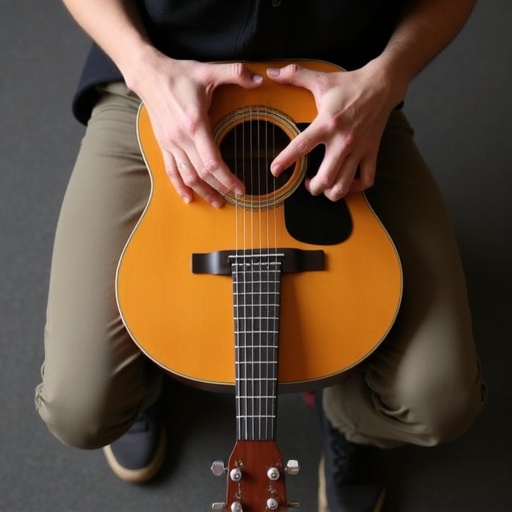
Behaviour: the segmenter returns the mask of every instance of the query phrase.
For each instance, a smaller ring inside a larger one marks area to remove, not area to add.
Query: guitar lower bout
[[[343,218],[339,217],[339,224],[346,222],[349,227],[339,241],[324,243],[313,238],[322,230],[324,206],[317,207],[296,199],[305,196],[304,177],[316,171],[312,157],[300,160],[277,180],[269,173],[269,163],[292,138],[317,115],[313,96],[304,89],[279,85],[266,78],[261,87],[249,90],[226,84],[216,90],[210,111],[214,137],[232,171],[243,179],[249,192],[243,197],[227,197],[228,203],[222,209],[214,209],[201,199],[185,205],[171,186],[144,104],[140,108],[137,127],[140,145],[151,179],[151,195],[145,210],[123,251],[116,275],[116,296],[122,319],[131,336],[145,354],[167,371],[190,384],[208,389],[232,391],[235,387],[237,347],[241,338],[251,361],[257,361],[262,352],[278,351],[278,382],[280,391],[297,391],[327,385],[368,357],[385,338],[398,313],[402,290],[402,276],[400,260],[392,240],[362,193],[350,193],[343,201]],[[282,261],[271,258],[283,249],[286,255],[322,252],[323,267],[315,270],[287,272],[288,256]],[[311,231],[312,236],[297,236],[287,225],[291,202],[300,216],[297,228]],[[216,257],[222,261],[212,265],[225,268],[223,272],[198,272],[194,258],[205,253],[208,267]],[[301,65],[328,72],[340,69],[323,62],[301,61]],[[254,71],[264,75],[264,69],[284,62],[247,63]],[[329,225],[338,225],[336,216]],[[227,256],[239,255],[235,262]]]

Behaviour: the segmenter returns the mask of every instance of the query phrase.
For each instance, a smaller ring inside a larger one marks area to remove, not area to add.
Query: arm
[[[68,10],[83,29],[109,56],[119,68],[128,87],[144,101],[150,116],[155,135],[161,147],[166,170],[174,186],[185,202],[192,200],[194,191],[216,206],[222,206],[223,200],[220,193],[232,192],[243,193],[243,183],[233,175],[222,160],[219,150],[211,138],[207,114],[213,91],[219,84],[232,83],[248,88],[258,86],[262,77],[254,76],[241,63],[225,64],[207,64],[194,61],[175,60],[161,53],[152,45],[132,0],[63,0]]]
[[[382,54],[362,68],[352,72],[332,73],[319,77],[317,73],[295,66],[291,66],[278,70],[268,70],[269,76],[277,81],[307,88],[313,93],[318,107],[318,115],[311,125],[277,156],[272,165],[272,172],[277,175],[299,157],[319,144],[325,144],[327,152],[317,174],[307,185],[313,195],[324,193],[330,200],[337,200],[350,191],[364,190],[370,187],[374,181],[379,144],[390,113],[404,97],[413,78],[423,69],[446,47],[459,32],[472,12],[476,0],[412,0]]]
[[[478,0],[413,0],[405,13],[402,21],[396,29],[385,50],[377,60],[391,77],[400,77],[405,86],[435,58],[458,34],[465,24]]]

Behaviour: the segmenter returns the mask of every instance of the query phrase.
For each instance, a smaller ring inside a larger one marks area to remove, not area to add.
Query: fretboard
[[[274,440],[276,435],[279,326],[280,296],[280,277],[284,254],[268,254],[261,253],[256,255],[246,254],[231,256],[233,282],[235,343],[235,377],[237,432],[237,439],[246,440]]]

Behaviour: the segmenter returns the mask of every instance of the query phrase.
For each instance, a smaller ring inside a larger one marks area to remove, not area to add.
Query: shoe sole
[[[129,483],[143,483],[148,481],[156,475],[163,465],[165,461],[167,452],[167,437],[165,429],[162,428],[158,447],[154,457],[150,464],[146,467],[134,470],[126,468],[119,464],[114,455],[110,446],[110,445],[104,447],[103,451],[108,465],[115,475],[122,480]]]
[[[324,461],[323,456],[320,461],[318,477],[319,481],[318,496],[318,512],[329,512],[327,501],[326,490],[326,485],[324,465]],[[371,512],[381,512],[384,503],[386,492],[383,488],[374,508]]]

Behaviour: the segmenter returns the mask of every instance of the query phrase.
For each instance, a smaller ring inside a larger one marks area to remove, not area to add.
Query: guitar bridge
[[[192,254],[192,273],[197,274],[228,275],[232,275],[232,264],[234,260],[246,261],[252,263],[265,260],[267,262],[274,258],[282,263],[282,271],[285,273],[295,273],[309,271],[320,271],[325,270],[325,254],[323,250],[305,250],[293,248],[274,248],[270,249],[226,250],[217,251],[209,253],[196,253]]]

